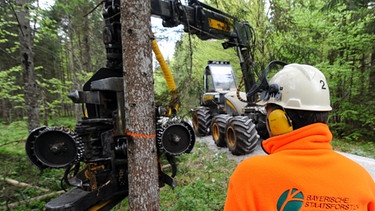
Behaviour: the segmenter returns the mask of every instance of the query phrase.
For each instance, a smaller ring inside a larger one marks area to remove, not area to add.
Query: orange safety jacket
[[[332,150],[330,143],[332,136],[327,124],[316,123],[298,129],[286,134],[269,138],[262,143],[262,148],[270,155],[256,156],[247,158],[238,165],[230,178],[224,210],[237,211],[245,210],[252,211],[300,211],[350,210],[375,211],[375,184],[373,179],[365,169],[353,161]]]

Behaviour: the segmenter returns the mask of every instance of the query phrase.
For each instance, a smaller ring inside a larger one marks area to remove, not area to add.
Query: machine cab
[[[212,113],[224,113],[225,111],[226,97],[228,93],[235,93],[237,89],[233,68],[228,61],[208,61],[208,65],[205,69],[203,80],[204,78],[204,90],[205,92],[202,97],[201,101],[201,105],[204,106],[209,107]],[[233,97],[236,98],[236,96]]]
[[[205,70],[204,78],[204,82],[205,92],[212,92],[233,91],[237,89],[233,68],[228,61],[209,61],[207,66]]]

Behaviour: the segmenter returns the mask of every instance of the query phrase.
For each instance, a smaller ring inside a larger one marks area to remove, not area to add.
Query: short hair
[[[302,110],[288,109],[284,109],[291,120],[292,121],[293,129],[297,129],[311,124],[318,123],[327,123],[329,111],[314,111]]]

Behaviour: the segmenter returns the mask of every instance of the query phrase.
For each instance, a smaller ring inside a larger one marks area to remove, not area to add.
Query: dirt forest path
[[[236,161],[238,163],[245,159],[245,158],[250,157],[256,155],[265,155],[265,154],[261,148],[260,143],[257,147],[254,151],[254,152],[247,155],[237,156],[232,155],[227,148],[220,148],[216,146],[211,136],[206,136],[204,137],[197,137],[197,141],[201,143],[205,143],[207,145],[209,149],[220,152],[223,152],[227,154],[228,159]],[[375,159],[359,156],[347,153],[339,152],[341,154],[356,162],[365,168],[370,174],[373,178],[375,181]]]

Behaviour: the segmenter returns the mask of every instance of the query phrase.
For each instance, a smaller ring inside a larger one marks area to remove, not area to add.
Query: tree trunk
[[[17,11],[17,16],[19,23],[19,36],[20,46],[21,64],[23,69],[24,89],[25,99],[25,103],[28,121],[28,130],[30,131],[35,128],[39,126],[39,109],[38,102],[39,98],[38,93],[38,89],[35,78],[34,61],[33,42],[32,35],[32,31],[30,26],[29,13],[29,1],[25,0],[16,0],[16,5],[20,7]]]
[[[151,5],[151,1],[127,0],[121,0],[121,30],[123,58],[124,89],[126,126],[126,132],[128,139],[128,158],[129,180],[129,206],[130,210],[160,210],[159,197],[159,192],[156,143],[155,127],[154,94],[152,65],[151,36],[152,38],[150,11]]]
[[[375,47],[373,47],[371,57],[370,68],[369,66],[370,70],[370,84],[369,91],[370,89],[369,93],[373,95],[371,96],[375,96],[373,90],[375,90]]]
[[[74,39],[72,21],[70,17],[68,19],[68,27],[67,32],[69,40],[68,41],[68,47],[69,49],[67,53],[69,55],[67,56],[71,62],[67,65],[70,67],[71,75],[72,76],[74,89],[79,90],[81,89],[80,81],[78,76],[80,73],[81,68],[76,68],[75,57],[76,57],[75,53],[76,51],[75,46],[73,41]],[[77,121],[81,119],[81,108],[79,104],[74,104],[74,115]]]
[[[83,20],[83,55],[84,53],[82,60],[83,58],[83,67],[86,72],[94,72],[93,67],[92,69],[91,55],[90,38],[90,33],[92,33],[90,28],[89,21],[89,20],[86,16]]]
[[[10,124],[8,112],[9,112],[8,110],[7,103],[5,99],[0,99],[0,109],[2,112],[1,117],[2,115],[2,124],[6,125]]]

